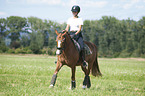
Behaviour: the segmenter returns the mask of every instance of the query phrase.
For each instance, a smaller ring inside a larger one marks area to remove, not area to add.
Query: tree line
[[[143,17],[138,21],[132,20],[128,18],[127,20],[120,20],[114,17],[108,16],[101,16],[103,17],[99,20],[86,20],[84,21],[83,30],[83,34],[84,40],[89,41],[93,43],[98,46],[99,56],[102,57],[145,57],[145,43],[144,45],[145,39],[145,17]],[[4,18],[0,18],[0,53],[14,53],[33,54],[31,53],[38,54],[44,54],[55,55],[56,47],[56,35],[54,30],[56,29],[60,31],[66,28],[66,23],[61,23],[61,24],[57,22],[49,20],[43,20],[39,18],[35,17],[28,17],[28,18],[16,16],[9,16],[11,17]]]

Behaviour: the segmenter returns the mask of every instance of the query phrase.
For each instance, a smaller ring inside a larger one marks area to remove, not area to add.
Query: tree
[[[27,22],[26,18],[24,18],[17,16],[11,16],[7,18],[7,32],[11,33],[10,34],[11,42],[11,46],[12,48],[16,48],[20,46],[16,46],[20,44],[18,44],[19,42],[20,32],[26,32],[25,27],[27,26]]]
[[[144,45],[145,39],[145,17],[142,17],[141,21],[140,19],[139,22],[139,30],[140,28],[138,39],[139,37],[139,43],[138,41],[139,45],[138,46],[140,50],[142,56],[143,54],[145,57],[145,43]]]
[[[90,41],[90,37],[88,36],[92,33],[90,33],[91,29],[90,23],[91,24],[89,20],[85,20],[84,22],[83,29],[83,34],[84,40],[89,41]]]
[[[6,19],[2,18],[0,18],[0,38],[2,38],[6,36],[6,31],[5,33],[6,29]]]
[[[21,44],[23,47],[27,47],[30,46],[30,36],[29,35],[31,34],[25,34],[21,36]]]
[[[0,45],[4,45],[2,44],[6,45],[4,43],[4,39],[6,35],[6,31],[5,33],[6,29],[6,19],[2,18],[0,18]]]
[[[98,46],[100,56],[112,57],[123,56],[125,57],[130,56],[145,56],[145,43],[144,45],[145,39],[145,17],[143,17],[138,21],[134,21],[129,18],[126,20],[118,20],[117,18],[110,16],[104,16],[99,20],[86,20],[84,21],[83,32],[82,31],[84,40],[89,41],[93,43]],[[49,48],[51,50],[56,47],[56,42],[55,40],[57,35],[55,33],[55,29],[59,30],[57,31],[61,31],[66,28],[66,23],[64,23],[60,24],[60,23],[49,20],[43,20],[39,18],[35,17],[28,17],[27,19],[22,17],[16,16],[11,16],[6,19],[2,18],[0,18],[0,42],[1,46],[5,46],[5,40],[9,38],[6,38],[9,36],[12,42],[11,43],[12,48],[17,48],[21,46],[25,47],[29,46],[34,53],[40,53],[40,50],[45,47],[45,48]],[[0,49],[5,49],[4,47]]]
[[[32,32],[31,35],[30,47],[33,52],[33,53],[37,54],[40,53],[40,49],[44,48],[43,47],[43,45],[44,41],[42,40],[44,40],[43,37],[42,33],[38,31],[39,32]]]

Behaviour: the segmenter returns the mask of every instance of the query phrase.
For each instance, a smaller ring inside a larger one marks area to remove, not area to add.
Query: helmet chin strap
[[[77,14],[73,17],[78,17],[78,14]]]
[[[73,16],[76,17],[77,17],[77,15]]]

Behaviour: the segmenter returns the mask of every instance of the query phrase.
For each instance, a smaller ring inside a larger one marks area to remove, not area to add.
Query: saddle
[[[88,45],[84,43],[85,53],[85,55],[89,55],[93,53],[92,52]],[[76,47],[76,48],[80,54],[81,49],[80,45],[76,40],[72,39],[72,40],[74,43]]]

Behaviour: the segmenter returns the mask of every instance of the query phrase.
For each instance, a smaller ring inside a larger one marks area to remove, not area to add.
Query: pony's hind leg
[[[50,85],[50,88],[53,88],[55,84],[57,77],[57,75],[59,71],[63,65],[58,63],[57,62],[57,66],[55,71],[52,77]]]
[[[90,68],[87,69],[82,66],[81,67],[85,74],[85,77],[83,83],[83,87],[81,88],[85,89],[87,85],[87,88],[90,88],[91,87],[90,76],[89,77],[90,72]]]

